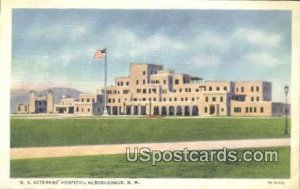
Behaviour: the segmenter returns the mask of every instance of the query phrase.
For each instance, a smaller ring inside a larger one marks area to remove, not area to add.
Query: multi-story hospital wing
[[[272,103],[272,83],[264,81],[206,81],[199,77],[183,74],[175,73],[175,70],[164,69],[162,65],[148,64],[131,64],[129,77],[119,77],[115,78],[115,85],[107,87],[107,101],[110,114],[117,115],[165,115],[190,116],[194,115],[199,116],[256,116],[279,116],[285,114],[285,103]]]

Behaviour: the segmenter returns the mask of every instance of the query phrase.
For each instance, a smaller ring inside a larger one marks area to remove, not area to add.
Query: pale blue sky
[[[184,10],[109,10],[23,9],[14,9],[13,14],[13,37],[12,74],[12,88],[43,88],[57,86],[70,87],[89,92],[94,92],[103,85],[103,62],[93,62],[92,57],[95,50],[107,47],[108,51],[109,78],[108,82],[112,85],[114,76],[128,76],[130,63],[159,63],[178,72],[192,74],[202,77],[206,80],[243,80],[247,81],[258,80],[264,80],[273,82],[273,100],[284,101],[283,87],[286,83],[290,83],[291,43],[291,13],[287,11],[278,11]]]

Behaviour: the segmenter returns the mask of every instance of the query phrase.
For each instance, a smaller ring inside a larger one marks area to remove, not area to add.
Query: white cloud
[[[212,54],[200,54],[196,56],[194,56],[191,60],[191,61],[186,62],[189,66],[192,65],[198,67],[212,67],[220,63],[221,59],[219,56]]]
[[[171,38],[161,33],[155,33],[145,38],[140,37],[134,32],[121,27],[112,27],[107,33],[105,37],[113,40],[109,42],[114,44],[114,48],[115,52],[123,52],[125,53],[120,53],[113,55],[117,58],[122,58],[129,55],[131,58],[135,58],[138,56],[142,56],[146,54],[155,54],[160,51],[181,51],[187,48],[183,42]]]
[[[250,53],[243,56],[244,60],[250,64],[258,64],[270,66],[274,66],[284,63],[275,57],[269,54],[262,52],[256,52],[254,53]]]
[[[201,46],[205,46],[203,47],[209,50],[210,49],[213,51],[221,51],[223,52],[229,49],[230,45],[230,39],[217,33],[212,31],[203,31],[195,41],[196,41],[199,43],[196,45]]]
[[[234,32],[233,37],[234,39],[245,40],[250,43],[255,45],[259,45],[261,47],[268,47],[270,48],[279,47],[280,44],[282,40],[282,36],[276,33],[268,32],[261,30],[257,29],[243,28],[239,28]]]
[[[56,23],[54,24],[50,24],[46,26],[42,25],[28,29],[26,35],[29,39],[33,39],[37,40],[41,39],[62,40],[66,39],[73,40],[83,39],[93,31],[90,27],[90,26],[84,24],[78,25],[67,25]]]

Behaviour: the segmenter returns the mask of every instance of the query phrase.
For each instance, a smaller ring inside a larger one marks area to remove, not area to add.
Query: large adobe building
[[[176,73],[172,70],[164,69],[162,65],[148,64],[131,64],[129,77],[119,77],[115,78],[115,85],[107,87],[107,105],[108,113],[112,115],[151,115],[182,116],[280,116],[285,115],[285,103],[272,102],[272,83],[264,81],[239,81],[235,82],[229,81],[206,81],[201,78],[192,76],[187,74],[180,74]],[[86,115],[99,115],[103,114],[104,104],[104,94],[80,94],[78,99],[67,96],[61,97],[58,104],[54,104],[52,91],[48,91],[47,96],[37,96],[34,90],[29,93],[29,104],[19,104],[16,113],[42,113]]]
[[[201,78],[192,76],[187,74],[180,74],[176,73],[172,70],[164,69],[162,65],[148,64],[131,64],[130,71],[130,76],[126,77],[119,77],[115,78],[115,85],[107,87],[107,105],[109,113],[115,115],[162,115],[209,116],[280,116],[285,114],[285,104],[272,102],[272,83],[263,81],[240,81],[236,82],[228,81],[205,81]]]

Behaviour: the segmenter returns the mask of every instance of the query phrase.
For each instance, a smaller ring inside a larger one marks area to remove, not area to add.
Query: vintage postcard
[[[1,5],[1,101],[1,131],[0,188],[171,188],[299,188],[299,118],[300,2],[246,2],[166,1],[164,5],[157,1],[117,1],[109,3],[101,1],[72,2],[68,1],[40,1],[36,2],[18,1],[4,1]]]

